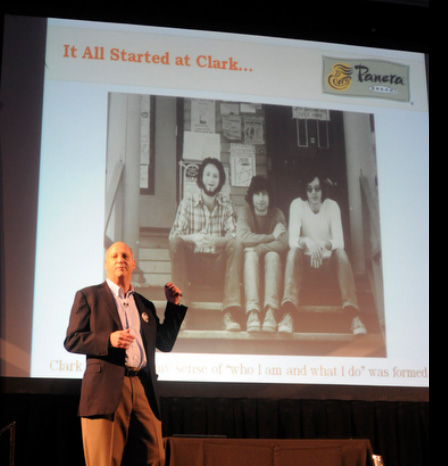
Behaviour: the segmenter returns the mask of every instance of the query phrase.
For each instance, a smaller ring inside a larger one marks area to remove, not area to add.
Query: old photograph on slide
[[[381,181],[377,179],[374,114],[269,104],[110,92],[108,100],[105,245],[122,238],[132,246],[137,262],[134,283],[135,289],[156,303],[164,301],[163,285],[172,279],[182,287],[183,300],[189,307],[188,317],[177,339],[175,352],[360,357],[386,357],[385,326],[378,191]]]

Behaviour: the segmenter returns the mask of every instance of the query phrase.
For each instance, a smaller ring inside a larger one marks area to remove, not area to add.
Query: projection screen
[[[175,237],[190,233],[192,219],[185,218],[201,201],[200,164],[209,157],[218,160],[227,176],[218,196],[227,213],[225,231],[241,246],[240,268],[226,275],[223,248],[203,248],[191,242],[183,271],[183,299],[189,306],[188,318],[171,353],[156,353],[160,381],[350,385],[427,387],[429,383],[428,215],[429,119],[425,63],[423,54],[355,46],[214,32],[54,19],[47,20],[40,151],[34,261],[31,344],[23,350],[9,338],[21,323],[13,321],[17,300],[10,297],[14,286],[5,280],[7,328],[2,334],[2,376],[13,375],[20,369],[33,378],[82,378],[85,358],[67,353],[62,344],[76,290],[105,280],[104,251],[113,241],[124,241],[132,247],[138,265],[134,277],[134,289],[154,302],[162,320],[164,308],[163,284],[171,280],[178,263],[169,247]],[[304,248],[299,291],[292,332],[247,330],[248,311],[258,306],[262,323],[267,306],[274,310],[277,325],[280,321],[289,278],[290,253],[304,236],[305,220],[298,220],[298,210],[311,207],[310,181],[317,179],[338,215],[331,227],[342,232],[324,254],[334,257],[337,249],[345,252],[353,280],[355,296],[366,334],[353,335],[350,316],[343,310],[348,284],[331,259],[324,259],[322,267],[313,267]],[[276,238],[251,206],[255,201],[249,187],[254,175],[269,181],[268,204],[284,221],[284,232]],[[232,292],[241,306],[232,313],[242,330],[224,330],[222,304],[229,300],[228,281],[238,281]],[[8,129],[9,106],[2,110],[2,141]],[[274,239],[281,244],[274,267],[271,258]],[[3,166],[11,166],[7,148],[2,150]],[[19,220],[4,217],[5,231]],[[7,265],[17,253],[4,249]],[[11,187],[3,171],[3,190]]]

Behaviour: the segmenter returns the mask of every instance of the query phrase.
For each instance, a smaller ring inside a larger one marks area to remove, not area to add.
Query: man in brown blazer
[[[170,351],[173,347],[187,308],[179,303],[181,290],[171,283],[165,285],[167,304],[164,321],[160,323],[153,303],[134,291],[131,280],[135,262],[132,251],[125,243],[115,243],[107,250],[105,264],[107,279],[104,283],[88,287],[77,292],[73,304],[64,345],[68,351],[86,355],[86,368],[82,383],[79,413],[81,420],[85,458],[87,466],[108,466],[126,464],[163,466],[165,462],[161,424],[160,406],[156,383],[155,350]]]

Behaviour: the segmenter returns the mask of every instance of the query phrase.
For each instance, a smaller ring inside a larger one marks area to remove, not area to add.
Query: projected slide
[[[154,302],[162,319],[164,308],[163,284],[172,280],[181,287],[189,312],[172,353],[156,354],[159,380],[180,381],[290,383],[425,386],[429,385],[427,256],[428,114],[424,58],[418,54],[279,39],[50,19],[48,23],[37,228],[31,368],[32,377],[81,378],[85,367],[84,357],[67,353],[62,346],[75,291],[104,280],[104,250],[115,241],[124,241],[132,247],[138,264],[133,279],[135,290]]]

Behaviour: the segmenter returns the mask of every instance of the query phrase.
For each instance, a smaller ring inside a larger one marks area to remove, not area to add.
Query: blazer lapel
[[[141,328],[141,332],[146,338],[150,337],[151,330],[155,323],[155,318],[150,309],[147,308],[142,300],[141,300],[139,295],[136,292],[134,295],[136,306],[140,315]]]
[[[119,316],[115,299],[106,281],[101,286],[100,291],[102,295],[102,298],[106,308],[113,318],[118,325],[121,330],[122,326],[121,320]]]

